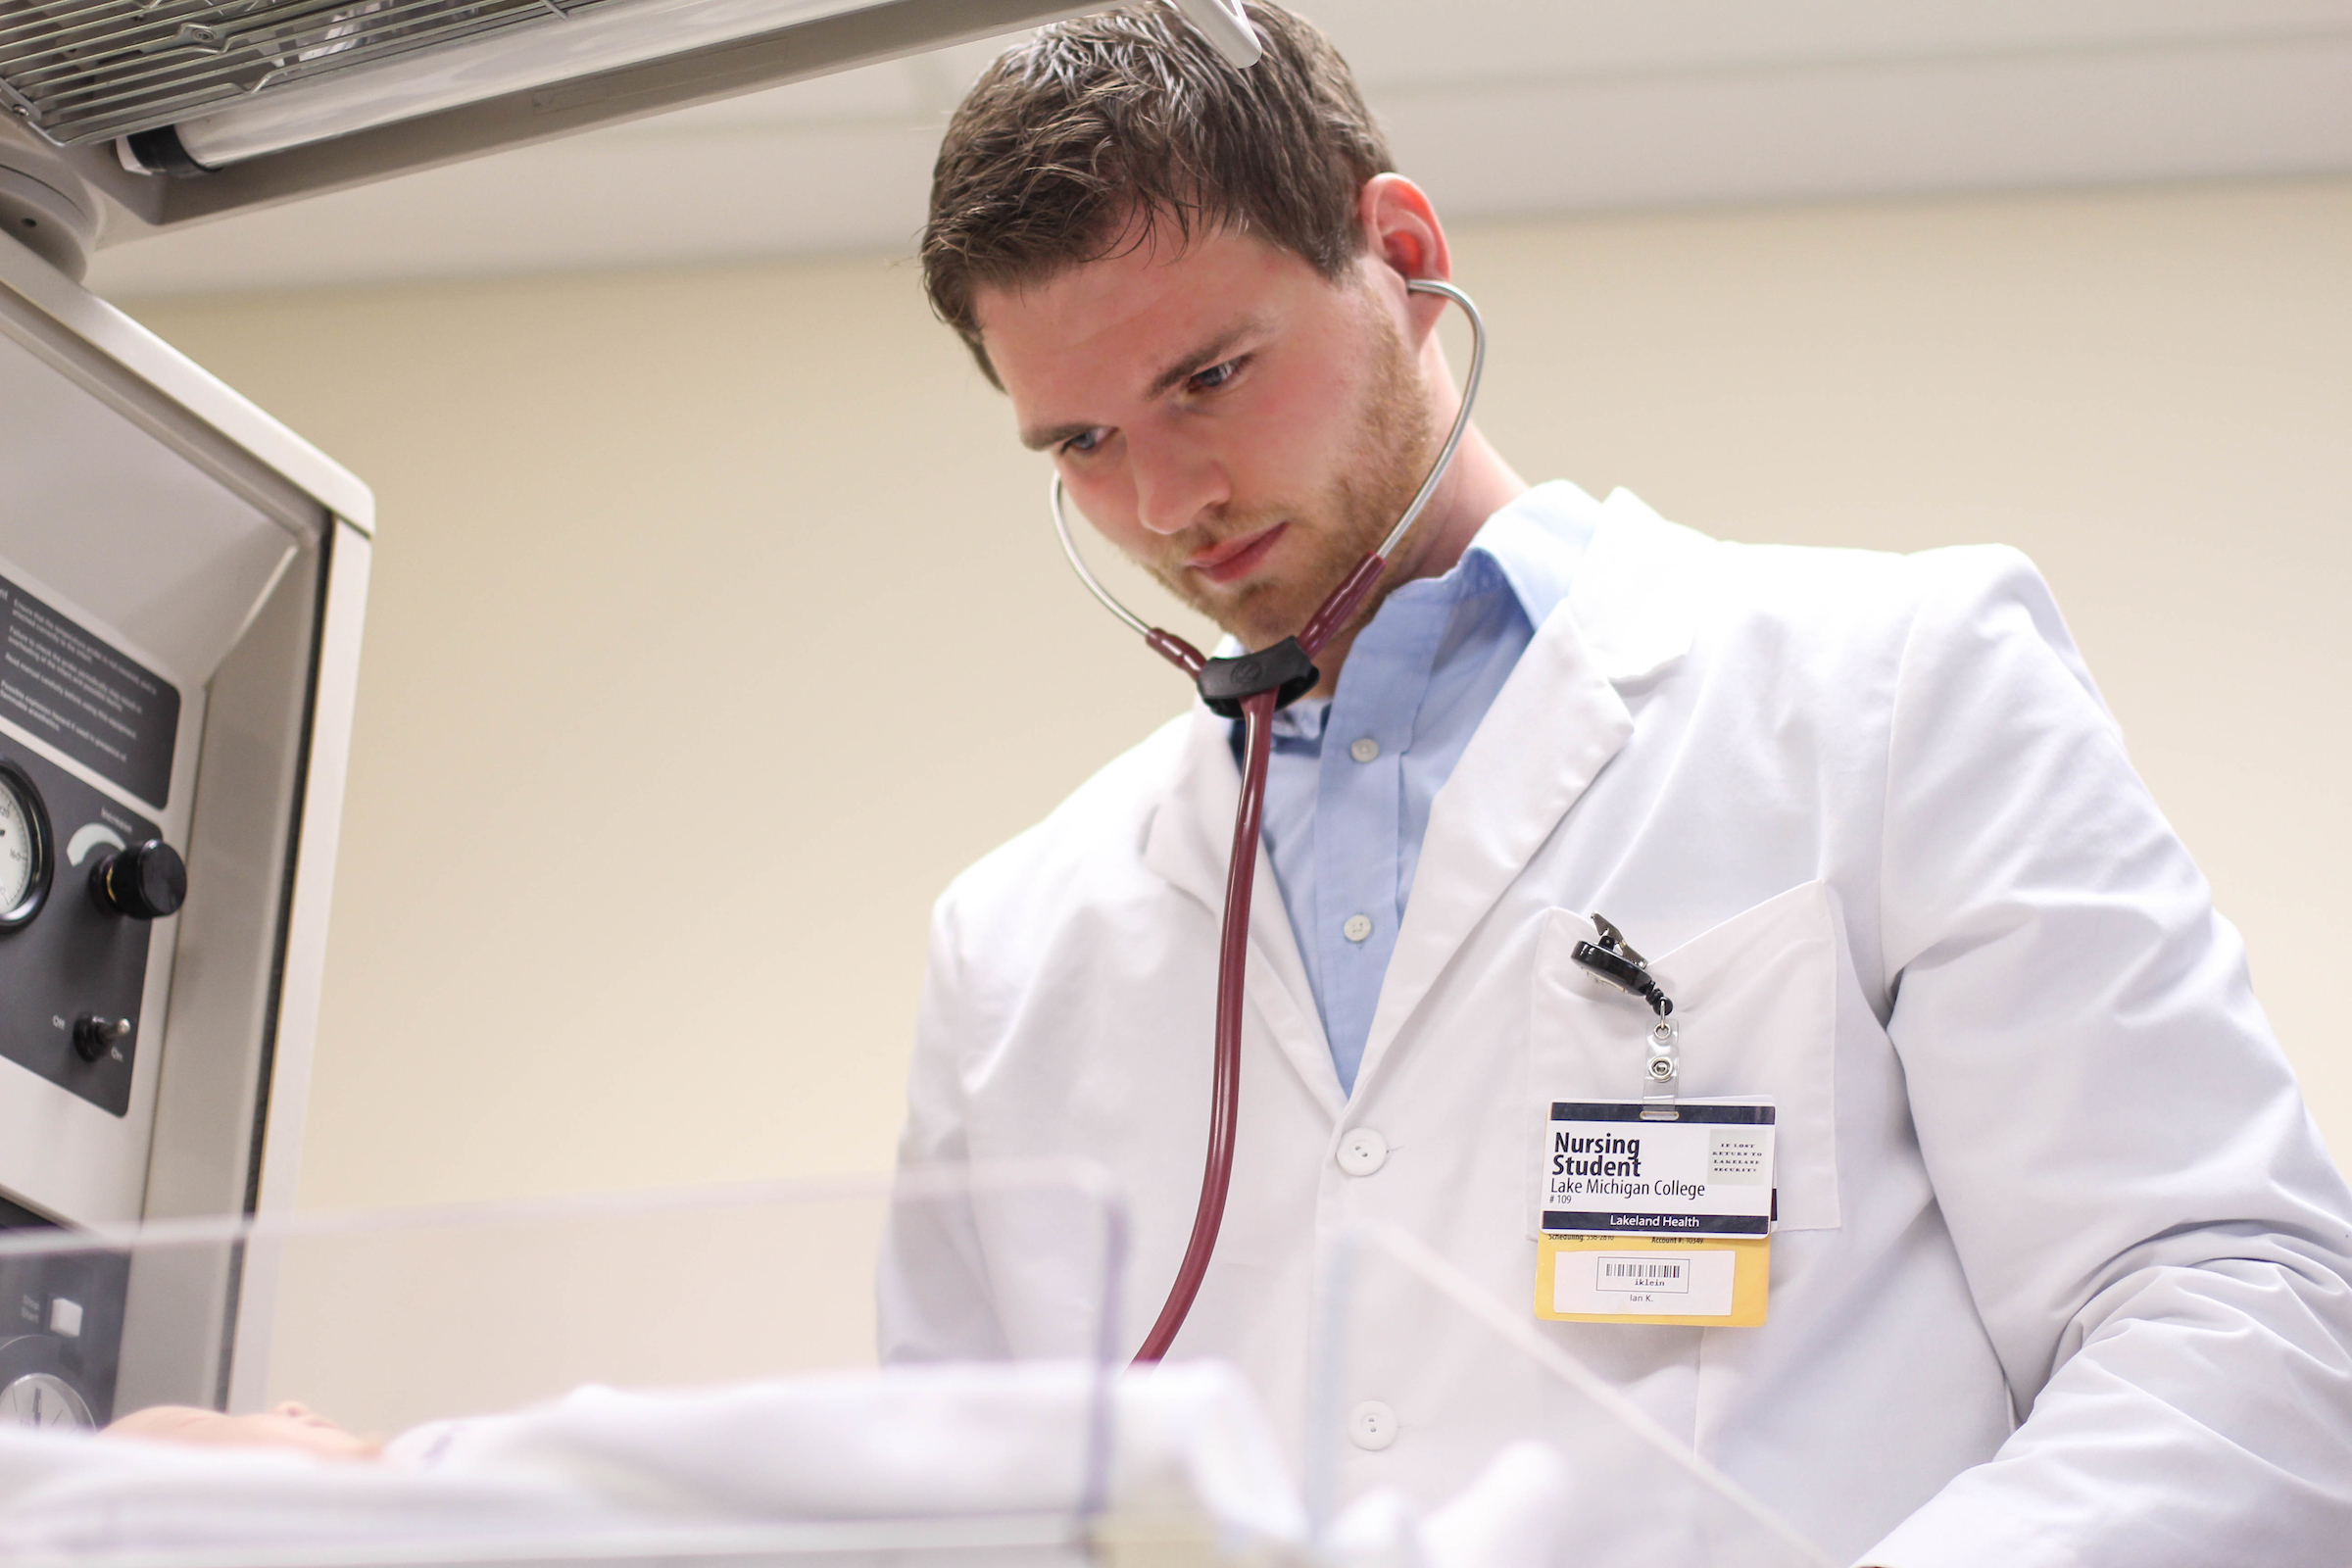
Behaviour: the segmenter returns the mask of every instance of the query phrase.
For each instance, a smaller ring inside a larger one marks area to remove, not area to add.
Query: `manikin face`
[[[1019,289],[983,289],[974,301],[985,346],[1010,397],[1025,445],[1051,453],[1078,508],[1115,545],[1250,648],[1259,648],[1297,632],[1329,591],[1389,532],[1419,484],[1434,445],[1422,379],[1396,320],[1358,270],[1329,282],[1300,258],[1240,234],[1216,233],[1183,245],[1168,235]]]

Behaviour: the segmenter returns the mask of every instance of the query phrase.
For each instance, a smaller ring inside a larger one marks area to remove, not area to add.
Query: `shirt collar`
[[[1461,592],[1464,577],[1491,567],[1499,571],[1533,627],[1540,628],[1567,597],[1577,567],[1592,542],[1603,506],[1570,480],[1554,480],[1533,487],[1487,518],[1455,566],[1437,579],[1420,579],[1439,586],[1449,598]],[[1244,652],[1243,645],[1228,633],[1217,642],[1214,657],[1232,657]]]
[[[1460,560],[1446,573],[1399,586],[1391,601],[1450,604],[1504,586],[1511,592],[1531,628],[1540,628],[1567,597],[1577,567],[1592,541],[1602,505],[1570,481],[1556,480],[1534,487],[1491,515],[1476,533]]]
[[[1578,565],[1592,541],[1602,505],[1570,481],[1555,480],[1532,488],[1489,517],[1472,540],[1462,560],[1441,582],[1463,572],[1477,557],[1495,569],[1510,588],[1532,627],[1540,628],[1566,599]]]
[[[1453,602],[1486,589],[1497,578],[1514,596],[1531,628],[1540,628],[1566,599],[1577,567],[1592,541],[1602,505],[1571,481],[1555,480],[1533,487],[1487,518],[1456,564],[1439,577],[1401,586],[1398,590]],[[1277,736],[1318,739],[1328,715],[1329,699],[1305,699],[1279,711],[1273,725]],[[1228,636],[1217,647],[1220,658],[1241,653],[1240,642]]]

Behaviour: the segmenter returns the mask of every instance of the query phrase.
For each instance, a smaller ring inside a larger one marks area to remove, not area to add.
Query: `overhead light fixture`
[[[0,167],[59,154],[74,181],[112,199],[109,240],[375,181],[460,160],[1102,9],[1103,0],[0,0]]]
[[[268,64],[241,101],[122,136],[126,166],[154,170],[149,153],[177,172],[188,163],[210,171],[266,154],[444,110],[515,89],[542,87],[820,18],[864,9],[869,0],[292,0],[242,34],[220,32],[203,47],[225,57],[241,47],[259,57],[241,69],[246,76]],[[1260,44],[1237,0],[1175,0],[1178,8],[1226,58],[1245,68],[1259,58]]]
[[[0,108],[38,139],[15,138],[0,116],[0,164],[48,149],[120,208],[109,234],[135,233],[343,188],[512,147],[1106,8],[1104,0],[0,0]],[[1229,61],[1252,64],[1260,44],[1238,0],[1171,0]]]
[[[241,31],[234,23],[180,24],[172,37],[199,39],[168,48],[177,68],[166,73],[119,59],[109,80],[82,87],[74,122],[77,136],[120,134],[132,165],[172,173],[214,170],[282,150],[440,112],[518,89],[538,88],[863,8],[860,0],[292,0],[289,5],[253,11]],[[124,133],[114,128],[131,115],[144,123]]]

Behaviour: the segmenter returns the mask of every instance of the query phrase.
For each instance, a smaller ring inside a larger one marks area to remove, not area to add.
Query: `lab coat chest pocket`
[[[1776,1172],[1778,1230],[1836,1229],[1840,1223],[1837,1174],[1835,1082],[1838,926],[1828,887],[1817,881],[1796,887],[1728,919],[1669,953],[1650,956],[1650,972],[1675,1004],[1684,1098],[1768,1096],[1777,1105]],[[1530,1131],[1529,1232],[1539,1228],[1535,1205],[1544,1108],[1555,1100],[1632,1100],[1640,1095],[1652,1013],[1645,1004],[1593,979],[1572,959],[1577,942],[1597,940],[1587,915],[1554,907],[1541,916],[1533,999],[1530,1100],[1539,1121]],[[1626,931],[1635,946],[1643,944],[1640,929]]]

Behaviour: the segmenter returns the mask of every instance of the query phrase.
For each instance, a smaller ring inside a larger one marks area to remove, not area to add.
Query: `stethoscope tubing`
[[[1203,1178],[1187,1248],[1169,1294],[1134,1360],[1148,1364],[1163,1358],[1193,1306],[1214,1251],[1228,1199],[1238,1131],[1244,994],[1251,902],[1270,753],[1271,721],[1281,695],[1269,688],[1239,700],[1244,728],[1242,778],[1220,932],[1210,1116]],[[1472,354],[1455,418],[1421,486],[1392,530],[1327,597],[1295,639],[1310,660],[1350,622],[1379,582],[1390,557],[1433,499],[1464,438],[1482,378],[1488,337],[1482,316],[1466,293],[1448,282],[1411,278],[1408,290],[1444,296],[1465,311],[1473,330]],[[1078,551],[1066,518],[1065,488],[1057,471],[1050,485],[1050,510],[1066,559],[1091,594],[1157,653],[1198,681],[1209,661],[1185,639],[1150,624],[1121,604],[1094,574]]]
[[[1439,295],[1452,302],[1464,312],[1472,327],[1472,352],[1457,412],[1446,440],[1414,499],[1375,554],[1386,560],[1395,550],[1428,505],[1451,465],[1467,428],[1483,375],[1487,337],[1483,315],[1465,292],[1448,282],[1435,279],[1408,279],[1407,291]]]

